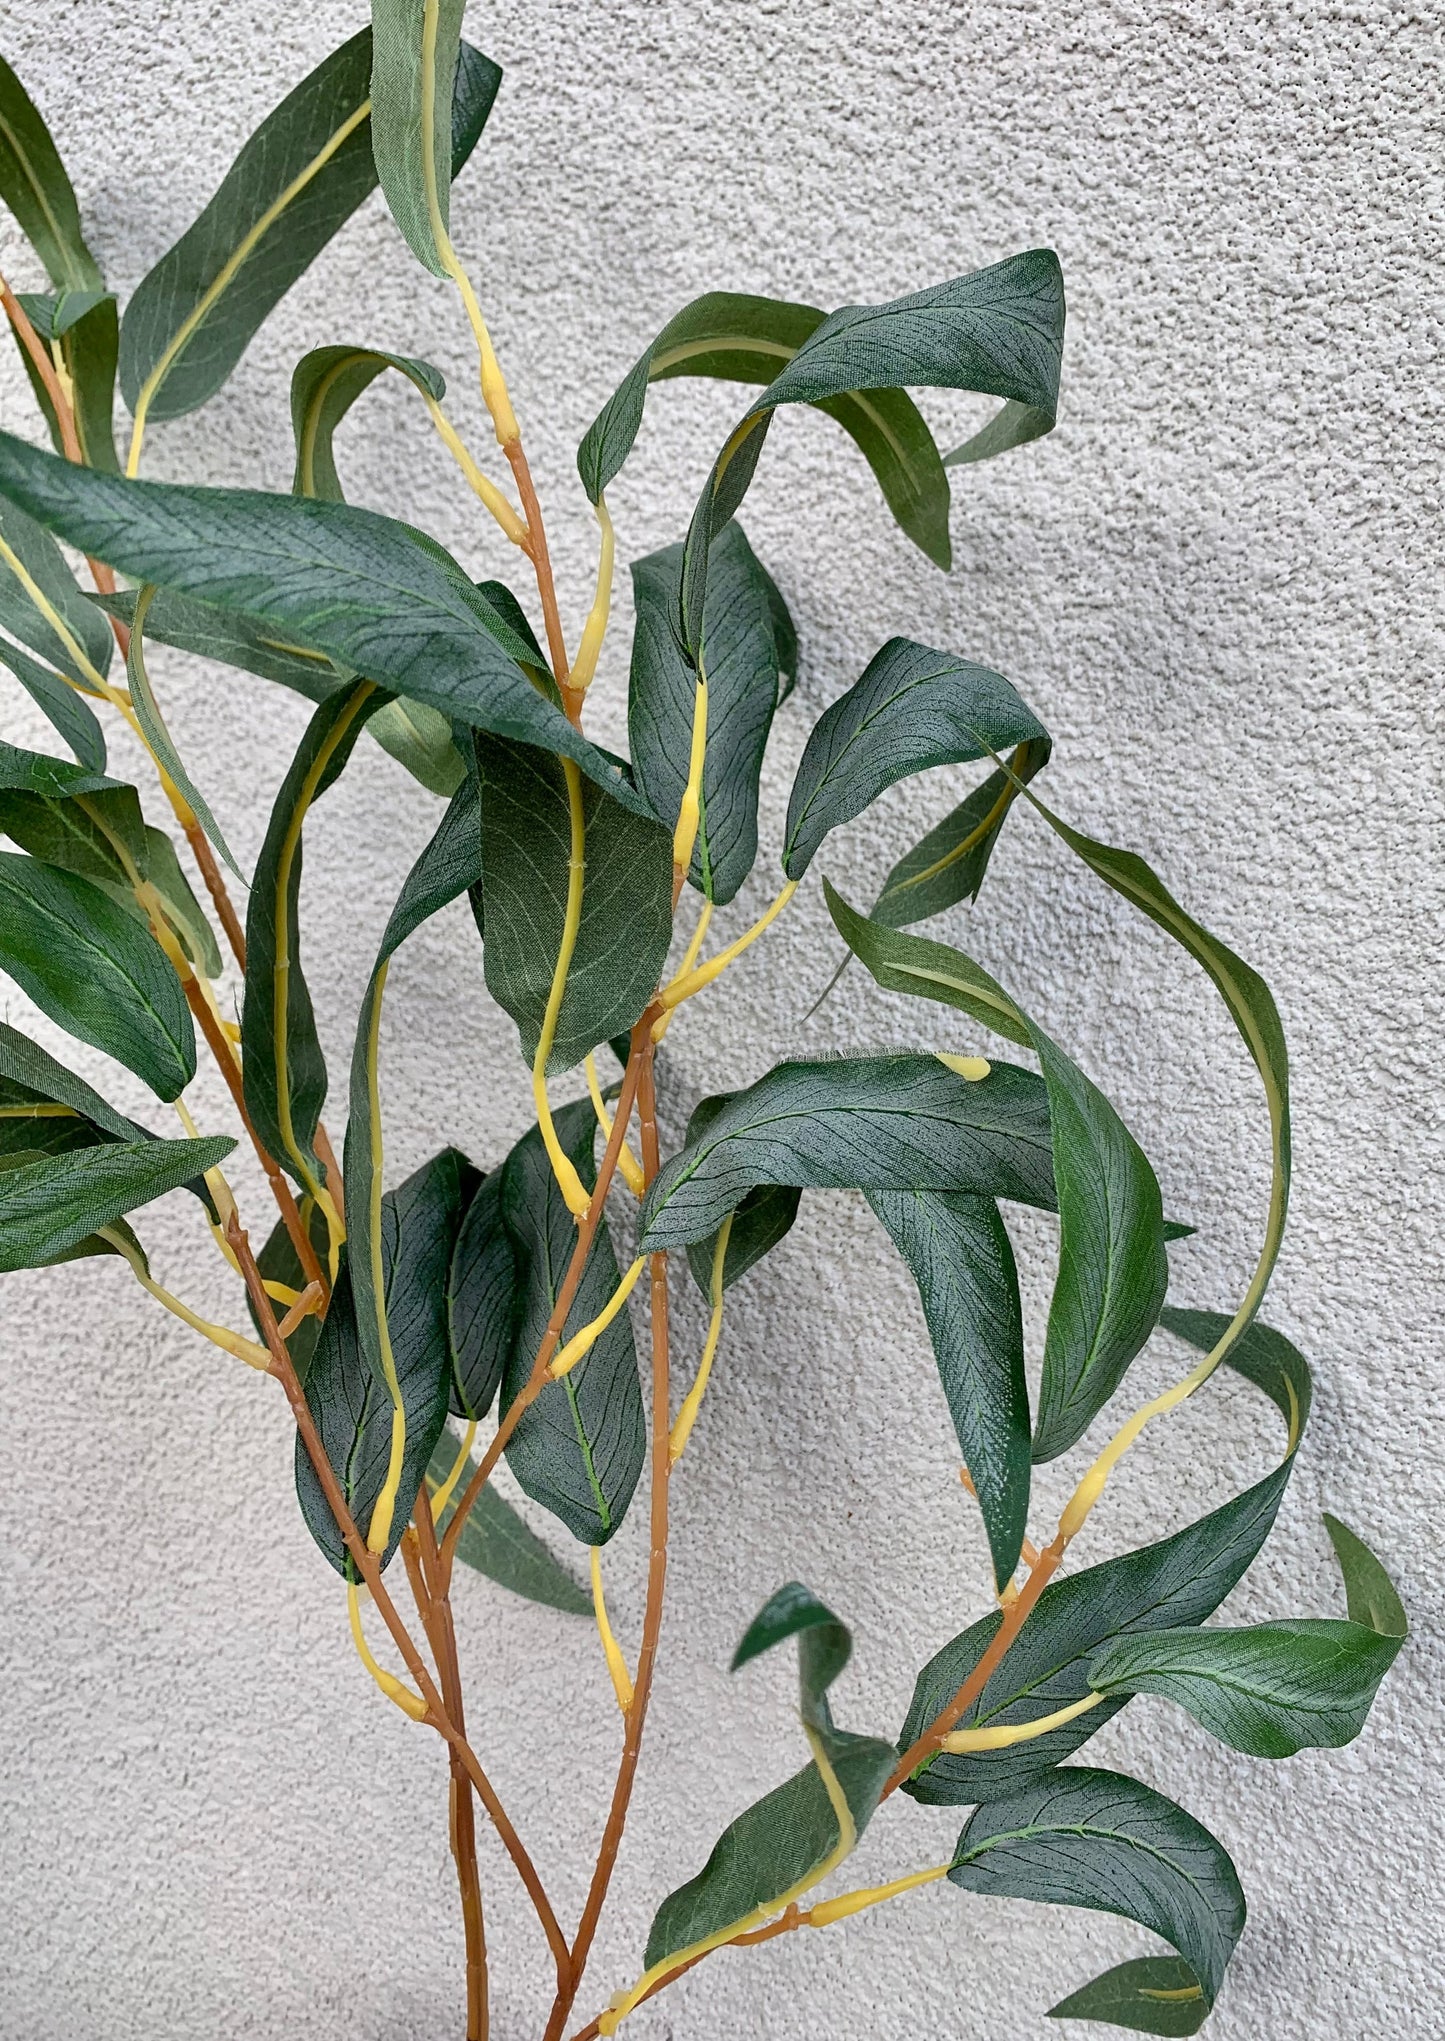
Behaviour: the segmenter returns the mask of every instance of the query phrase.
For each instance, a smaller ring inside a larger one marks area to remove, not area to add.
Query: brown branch
[[[640,1757],[664,1609],[669,1528],[670,1436],[670,1348],[666,1252],[649,1256],[653,1388],[650,1508],[650,1557],[643,1627],[632,1701],[626,1716],[623,1751],[595,1868],[572,1951],[570,1988],[558,1993],[543,2041],[560,2041],[580,1983],[600,1919],[622,1841]],[[642,1163],[645,1181],[650,1187],[660,1168],[653,1049],[649,1029],[641,1062],[638,1095]]]
[[[541,604],[550,660],[568,718],[579,728],[582,696],[568,687],[569,666],[542,514],[521,438],[509,440],[503,448],[515,478],[528,535],[526,550],[532,561]]]

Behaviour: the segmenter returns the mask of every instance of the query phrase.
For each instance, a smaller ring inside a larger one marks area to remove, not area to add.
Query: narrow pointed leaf
[[[0,832],[44,863],[76,874],[116,893],[122,904],[144,921],[130,882],[130,870],[143,879],[148,875],[149,841],[135,788],[62,760],[0,743]]]
[[[379,179],[394,220],[418,260],[435,274],[446,275],[452,145],[450,116],[465,0],[372,0],[373,61],[371,82],[373,146]],[[494,72],[493,96],[501,74]]]
[[[57,674],[0,638],[0,663],[8,668],[82,764],[98,774],[105,771],[107,756],[104,734],[97,718],[76,690]]]
[[[1013,1578],[1026,1528],[1030,1488],[1029,1407],[1017,1273],[1007,1231],[993,1199],[960,1193],[909,1190],[868,1192],[869,1202],[915,1276],[954,1430],[976,1491],[989,1541],[996,1581],[1001,1585]]]
[[[82,594],[58,546],[45,528],[13,501],[0,501],[0,625],[69,678],[92,687],[91,669],[103,677],[109,670],[113,639],[105,618]],[[27,447],[26,452],[77,475],[88,474],[55,456],[47,456]]]
[[[236,1144],[220,1137],[200,1140],[147,1140],[109,1142],[0,1170],[0,1272],[47,1265],[96,1231],[222,1162]]]
[[[176,1099],[195,1074],[195,1044],[191,1018],[179,983],[165,955],[147,929],[93,884],[24,856],[0,852],[0,965],[45,1013],[73,1036],[115,1057],[167,1101]]]
[[[138,579],[239,613],[283,643],[322,654],[341,668],[436,709],[446,718],[571,757],[621,804],[645,815],[646,805],[617,764],[579,734],[522,670],[535,654],[442,548],[404,524],[352,506],[255,491],[211,490],[126,480],[81,469],[0,432],[0,493],[90,553]],[[91,618],[104,628],[104,618],[87,603]]]
[[[61,365],[69,382],[76,435],[85,464],[115,472],[118,468],[113,433],[113,413],[119,339],[118,302],[111,292],[70,290],[56,295],[21,294],[20,301],[39,338],[59,351]],[[44,416],[57,452],[64,452],[63,434],[50,394],[29,353],[16,337],[34,396]]]
[[[961,1832],[948,1880],[962,1889],[989,1896],[1022,1898],[1107,1912],[1141,1923],[1171,1943],[1188,1963],[1210,2004],[1216,1997],[1245,1920],[1245,1899],[1225,1848],[1193,1816],[1141,1783],[1111,1772],[1066,1768],[1008,1798],[978,1809]]]
[[[796,1221],[801,1199],[801,1189],[792,1186],[760,1185],[749,1191],[733,1212],[723,1266],[722,1285],[724,1292],[785,1237]],[[713,1268],[717,1233],[688,1244],[686,1250],[690,1269],[703,1295],[711,1301]],[[702,1098],[693,1110],[688,1123],[684,1147],[692,1148],[735,1094],[725,1093]],[[625,1066],[621,1043],[613,1046]]]
[[[1015,779],[1026,785],[1047,762],[1052,746],[1047,738],[1030,740],[1016,748],[1011,764],[1014,777],[995,770],[892,868],[870,912],[871,918],[887,927],[902,927],[936,915],[961,902],[976,900],[1007,814],[1019,791]]]
[[[622,1523],[640,1475],[645,1454],[645,1428],[636,1352],[630,1320],[624,1308],[564,1379],[549,1384],[522,1417],[507,1448],[508,1462],[523,1491],[558,1517],[583,1544],[604,1545]],[[534,1128],[511,1150],[503,1169],[502,1210],[516,1257],[519,1307],[515,1336],[502,1387],[501,1410],[504,1414],[527,1380],[575,1247],[578,1228],[560,1193],[538,1131]],[[604,1215],[562,1334],[564,1342],[600,1313],[618,1285],[618,1268]],[[596,1124],[590,1100],[583,1099],[554,1114],[558,1137],[588,1188],[596,1181],[593,1155]]]
[[[525,1060],[534,1061],[565,925],[571,851],[571,812],[565,776],[559,760],[531,747],[480,736],[475,745],[481,797],[482,883],[486,901],[484,964],[489,991],[518,1025]],[[584,782],[585,870],[581,915],[548,1069],[569,1069],[601,1042],[630,1027],[647,1004],[662,972],[671,938],[672,838],[659,822],[631,812],[593,783]]]
[[[371,33],[368,28],[341,45],[282,100],[246,143],[204,211],[142,281],[127,307],[121,335],[121,387],[133,415],[142,404],[150,421],[178,417],[205,402],[223,385],[266,316],[377,184],[370,120]],[[453,176],[470,155],[495,97],[498,72],[479,52],[464,50],[453,107]]]
[[[691,302],[662,329],[589,429],[578,454],[578,467],[590,499],[595,503],[627,459],[640,428],[649,382],[681,376],[700,376],[766,386],[827,320],[821,309],[788,301],[714,292]],[[919,410],[901,388],[861,386],[812,399],[815,408],[836,419],[864,454],[900,527],[937,565],[948,567],[951,556],[948,527],[949,489],[936,444]]]
[[[1350,1622],[1369,1628],[1383,1637],[1404,1640],[1408,1627],[1405,1611],[1389,1574],[1361,1539],[1337,1518],[1326,1512],[1323,1520],[1340,1566],[1346,1591]]]
[[[750,1189],[765,1183],[800,1187],[969,1191],[1051,1208],[1054,1200],[1043,1081],[1019,1067],[996,1063],[987,1079],[970,1084],[932,1056],[898,1056],[779,1064],[758,1083],[731,1096],[698,1138],[665,1164],[643,1205],[641,1251],[657,1251],[709,1238]]]
[[[906,776],[940,765],[969,761],[1015,745],[1048,740],[1042,727],[1002,675],[901,637],[882,646],[858,681],[824,712],[808,741],[795,778],[785,829],[784,868],[789,878],[800,879],[829,831],[863,812],[887,788]]]
[[[115,1109],[86,1082],[16,1030],[0,1022],[0,1153],[25,1148],[56,1154],[106,1141],[134,1143],[151,1138],[147,1130]],[[34,1108],[49,1108],[36,1116]]]
[[[47,126],[10,64],[0,57],[0,200],[9,208],[46,269],[57,290],[96,290],[104,284],[100,271],[84,240],[75,194]]]
[[[1190,1966],[1178,1957],[1144,1957],[1117,1966],[1049,2009],[1048,2017],[1097,2021],[1138,2032],[1167,2037],[1189,2037],[1199,2032],[1211,2008]]]
[[[780,689],[781,663],[774,617],[774,591],[740,527],[732,523],[718,539],[712,564],[706,628],[707,727],[699,825],[689,882],[720,905],[732,900],[756,859],[759,781],[763,756]],[[697,670],[678,645],[674,625],[682,549],[675,545],[632,564],[636,619],[629,698],[629,732],[637,780],[659,820],[674,828],[689,775]]]
[[[342,502],[344,495],[335,466],[333,444],[335,432],[357,399],[389,367],[399,372],[425,395],[439,402],[446,392],[442,373],[424,361],[363,347],[343,344],[316,348],[303,357],[293,372],[291,388],[292,423],[296,444],[296,465],[292,490],[298,495]]]
[[[592,1616],[592,1596],[579,1585],[491,1483],[482,1492],[464,1524],[455,1550],[458,1561],[524,1598],[572,1615]],[[459,1443],[449,1431],[443,1431],[435,1447],[427,1478],[432,1493],[452,1475]],[[456,1498],[465,1492],[476,1469],[468,1456],[453,1490],[453,1498],[437,1520],[438,1537],[444,1536],[455,1512]]]
[[[495,1399],[512,1346],[517,1302],[517,1273],[514,1252],[502,1217],[501,1170],[487,1175],[467,1209],[455,1242],[448,1281],[448,1320],[452,1362],[451,1407],[454,1413],[470,1421],[485,1417]]]

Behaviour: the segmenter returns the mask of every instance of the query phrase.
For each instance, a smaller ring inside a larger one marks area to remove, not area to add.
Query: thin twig
[[[503,447],[514,475],[528,534],[526,550],[533,564],[541,604],[550,660],[569,720],[580,726],[582,693],[568,689],[569,662],[560,617],[542,513],[521,439],[517,437]]]

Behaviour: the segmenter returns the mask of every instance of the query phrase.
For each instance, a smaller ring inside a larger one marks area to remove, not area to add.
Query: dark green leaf
[[[448,1283],[448,1314],[452,1359],[451,1407],[455,1413],[471,1421],[485,1417],[496,1395],[512,1345],[517,1288],[515,1258],[501,1213],[501,1171],[488,1174],[469,1205],[456,1239]]]
[[[765,1183],[824,1188],[963,1190],[1053,1208],[1046,1095],[1041,1079],[1015,1065],[997,1064],[982,1082],[967,1082],[932,1055],[897,1056],[779,1064],[754,1086],[730,1096],[696,1141],[665,1163],[644,1205],[641,1251],[659,1251],[710,1237],[751,1188]]]
[[[571,757],[621,804],[645,815],[646,805],[615,761],[584,739],[522,670],[535,654],[443,549],[406,525],[348,505],[260,492],[199,489],[126,480],[73,466],[0,432],[0,495],[23,506],[88,552],[138,579],[234,612],[284,645],[322,654],[343,669],[434,708],[450,720]],[[105,625],[94,605],[83,605],[93,623]]]
[[[0,1153],[24,1149],[58,1153],[108,1140],[133,1143],[151,1138],[146,1129],[118,1112],[86,1082],[16,1030],[0,1022]],[[50,1108],[37,1114],[35,1108]]]
[[[643,1406],[631,1321],[623,1309],[566,1377],[547,1385],[519,1422],[506,1451],[509,1463],[523,1491],[556,1515],[579,1540],[591,1546],[604,1545],[621,1524],[641,1473],[646,1445]],[[516,1255],[519,1305],[516,1334],[503,1381],[501,1407],[504,1414],[527,1381],[577,1241],[577,1226],[558,1188],[538,1130],[534,1127],[514,1146],[503,1167],[502,1212]],[[600,1313],[618,1285],[618,1268],[604,1215],[563,1331],[564,1342]],[[593,1154],[596,1123],[590,1100],[582,1099],[555,1113],[556,1133],[587,1189],[596,1181]]]
[[[84,240],[74,191],[46,125],[11,66],[0,57],[0,200],[11,210],[58,290],[93,290],[103,287],[102,275]]]
[[[775,628],[772,587],[739,526],[731,523],[716,542],[709,587],[706,629],[707,725],[699,826],[689,881],[719,905],[734,897],[756,859],[759,775],[780,685],[781,664]],[[678,644],[674,627],[682,548],[674,545],[632,565],[636,619],[629,699],[629,731],[637,780],[657,817],[674,829],[689,775],[697,671]]]
[[[118,471],[112,424],[119,337],[119,318],[116,297],[103,291],[68,291],[55,296],[20,295],[20,302],[40,338],[59,351],[61,365],[69,381],[75,432],[86,465]],[[64,437],[49,391],[29,353],[17,335],[17,344],[34,394],[57,451],[64,452]]]
[[[786,825],[783,864],[789,878],[800,879],[829,831],[863,812],[887,788],[906,776],[932,767],[976,759],[1009,746],[1048,739],[1011,685],[997,673],[903,638],[893,638],[874,657],[859,680],[824,712],[809,738],[792,788]]]
[[[488,990],[518,1025],[525,1060],[533,1062],[556,966],[566,914],[571,848],[571,814],[564,769],[557,759],[532,747],[479,736],[475,746],[481,793],[482,885],[487,907],[484,964]],[[598,1044],[634,1023],[656,988],[671,940],[672,839],[660,823],[632,812],[589,781],[582,787],[586,865],[581,918],[555,1032],[549,1070],[569,1069]]]
[[[1170,1942],[1189,1964],[1210,2004],[1216,1997],[1245,1920],[1245,1900],[1227,1851],[1201,1824],[1175,1804],[1139,1782],[1111,1772],[1066,1767],[1010,1797],[979,1808],[964,1826],[948,1876],[951,1883],[971,1892],[1089,1908],[1135,1920]]]
[[[456,1548],[456,1559],[524,1598],[570,1614],[592,1616],[592,1596],[578,1585],[491,1483],[484,1488],[464,1524]],[[451,1476],[460,1444],[448,1430],[437,1440],[427,1478],[433,1492]],[[438,1536],[445,1534],[455,1510],[456,1497],[465,1492],[476,1469],[468,1456],[453,1491],[453,1498],[437,1520]]]
[[[750,1190],[733,1212],[722,1273],[722,1287],[725,1292],[787,1235],[796,1220],[802,1192],[795,1186],[762,1185]],[[711,1299],[717,1233],[688,1244],[686,1250],[692,1274],[704,1296]],[[735,1093],[723,1093],[701,1099],[689,1119],[684,1147],[693,1147]]]
[[[81,762],[94,772],[103,773],[108,759],[103,731],[92,710],[69,683],[4,640],[0,638],[0,663],[7,667]]]
[[[425,395],[439,402],[445,393],[445,381],[439,370],[420,360],[342,343],[315,349],[303,357],[292,374],[291,411],[297,452],[293,491],[299,496],[341,501],[345,498],[334,463],[333,442],[336,429],[362,393],[389,367],[397,370]]]
[[[975,1487],[988,1536],[996,1580],[1001,1586],[1013,1577],[1026,1528],[1030,1488],[1029,1406],[1024,1367],[1023,1328],[1016,1269],[1007,1231],[993,1199],[961,1193],[905,1190],[868,1192],[869,1202],[914,1274],[958,1441]]]
[[[12,501],[0,501],[0,625],[66,676],[89,687],[108,671],[114,639],[104,617],[82,594],[58,546],[46,530]],[[71,475],[89,474],[69,463],[28,448],[35,459],[52,461]]]
[[[174,842],[162,831],[147,824],[145,834],[147,847],[146,874],[160,897],[166,917],[196,968],[212,979],[220,978],[224,967],[212,925],[180,865]]]
[[[240,880],[244,877],[205,799],[194,784],[172,738],[155,697],[145,661],[144,628],[154,589],[144,587],[139,593],[132,621],[126,659],[127,682],[135,719],[152,754],[178,790],[213,845]]]
[[[0,1170],[0,1272],[42,1266],[55,1261],[102,1226],[112,1226],[121,1217],[220,1164],[236,1145],[230,1139],[109,1141]]]
[[[446,1317],[446,1277],[460,1216],[477,1174],[456,1149],[443,1151],[379,1201],[385,1309],[396,1388],[405,1417],[405,1453],[381,1561],[388,1564],[408,1520],[446,1417],[450,1364]],[[368,1537],[378,1502],[383,1498],[393,1444],[393,1397],[363,1352],[348,1266],[339,1276],[306,1383],[306,1396],[360,1535]],[[329,1562],[349,1580],[356,1573],[305,1447],[297,1437],[296,1489],[309,1530]]]
[[[1324,1512],[1323,1521],[1335,1551],[1345,1585],[1349,1617],[1353,1624],[1363,1626],[1386,1638],[1403,1640],[1407,1633],[1407,1616],[1394,1585],[1381,1563],[1358,1536],[1333,1515]]]
[[[436,275],[449,274],[449,203],[453,156],[451,109],[460,53],[460,36],[465,0],[433,0],[421,7],[412,0],[372,0],[373,56],[371,82],[373,147],[379,179],[393,217],[416,257]],[[500,70],[489,64],[490,86],[483,120],[500,83]]]
[[[65,761],[0,743],[0,831],[41,861],[120,893],[122,905],[141,916],[130,880],[130,870],[143,879],[148,874],[149,842],[135,789]]]
[[[869,915],[885,927],[900,927],[929,918],[962,901],[976,900],[1008,811],[1018,792],[1015,780],[1027,784],[1047,762],[1052,746],[1046,737],[1017,746],[1011,765],[1013,777],[995,770],[892,868]]]
[[[378,183],[369,120],[372,38],[368,28],[341,45],[283,99],[249,139],[204,211],[142,281],[127,307],[121,338],[120,383],[131,412],[156,421],[179,416],[203,403],[223,385],[265,317]],[[453,105],[453,176],[471,153],[494,98],[499,73],[479,52],[465,49]]]
[[[1146,1957],[1117,1966],[1049,2009],[1048,2017],[1100,2021],[1135,2031],[1166,2037],[1190,2037],[1199,2031],[1211,2009],[1190,1966],[1179,1957]]]
[[[298,912],[304,826],[311,807],[342,772],[368,715],[381,699],[371,684],[363,682],[323,703],[311,721],[276,798],[252,884],[247,919],[245,1000],[242,1015],[242,1054],[246,1107],[263,1143],[314,1199],[320,1201],[323,1176],[312,1146],[327,1090],[327,1075],[301,962]]]
[[[778,300],[714,292],[691,302],[663,328],[591,426],[578,452],[578,467],[590,500],[595,503],[627,459],[640,427],[649,382],[679,376],[702,376],[752,384],[768,385],[828,319],[819,308]],[[951,557],[948,527],[949,489],[935,442],[916,406],[902,389],[861,385],[805,399],[838,422],[863,452],[899,525],[937,565],[948,567]]]
[[[192,1023],[179,982],[159,945],[145,927],[90,882],[19,855],[0,853],[0,965],[44,1012],[75,1037],[116,1057],[166,1100],[176,1099],[195,1074],[195,1047]]]

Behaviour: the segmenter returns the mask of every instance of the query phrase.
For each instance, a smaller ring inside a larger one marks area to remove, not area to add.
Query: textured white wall
[[[586,604],[594,542],[571,455],[594,410],[659,323],[697,291],[721,286],[837,302],[885,298],[1043,241],[1059,248],[1071,297],[1063,420],[1053,439],[957,482],[954,576],[940,577],[896,533],[855,450],[814,416],[781,419],[745,519],[798,616],[805,672],[772,747],[763,840],[772,845],[809,723],[898,629],[1001,666],[1057,735],[1050,797],[1072,819],[1150,856],[1195,912],[1268,973],[1290,1034],[1298,1128],[1296,1214],[1268,1310],[1318,1368],[1317,1414],[1272,1546],[1232,1605],[1243,1616],[1340,1607],[1318,1510],[1336,1508],[1397,1570],[1416,1635],[1357,1746],[1275,1767],[1229,1755],[1169,1707],[1141,1702],[1090,1749],[1175,1792],[1229,1843],[1252,1915],[1212,2030],[1225,2041],[1439,2033],[1438,1576],[1440,1345],[1440,682],[1438,29],[1390,0],[1082,5],[527,0],[470,22],[509,75],[455,210],[528,435],[571,618]],[[157,1316],[115,1263],[5,1279],[0,1412],[3,2041],[333,2041],[455,2034],[462,1975],[439,1746],[381,1703],[351,1657],[340,1596],[293,1507],[290,1429],[280,1396]],[[806,1578],[857,1626],[857,1659],[838,1696],[847,1722],[890,1728],[924,1657],[984,1606],[984,1562],[910,1284],[858,1197],[813,1197],[794,1236],[735,1297],[712,1395],[677,1487],[672,1599],[635,1820],[582,2008],[632,1977],[655,1900],[698,1865],[727,1817],[799,1760],[786,1666],[724,1673],[744,1620],[783,1577]],[[1213,1306],[1236,1299],[1255,1252],[1266,1182],[1258,1089],[1204,980],[1019,815],[977,910],[953,925],[1113,1091],[1199,1239],[1173,1251],[1178,1297]],[[6,0],[3,44],[62,137],[95,249],[124,292],[172,242],[281,92],[365,18],[361,2]],[[1149,1939],[1123,1922],[929,1891],[847,1927],[717,1959],[634,2020],[638,2041],[722,2033],[787,2041],[1044,2036],[1049,2003]],[[618,1746],[618,1723],[591,1632],[467,1577],[457,1591],[476,1740],[569,1919],[575,1917]],[[457,412],[477,427],[465,332],[448,291],[416,270],[374,199],[288,298],[217,403],[150,439],[153,475],[288,486],[287,374],[306,346],[353,338],[425,355],[454,374]],[[508,1028],[487,1004],[470,919],[455,909],[418,937],[394,971],[383,1067],[396,1170],[451,1138],[492,1164],[530,1118]],[[876,993],[856,970],[813,1023],[799,1025],[837,953],[816,886],[667,1049],[668,1113],[793,1051],[974,1040],[969,1026]],[[337,1070],[388,903],[436,808],[369,746],[315,820],[305,896],[312,986]],[[1248,1392],[1226,1382],[1138,1449],[1090,1533],[1089,1559],[1176,1527],[1273,1463],[1278,1434]],[[304,717],[288,695],[161,652],[156,673],[184,746],[244,859]],[[520,577],[434,448],[406,391],[379,388],[348,428],[340,459],[353,497],[425,523],[478,569]],[[611,495],[624,559],[676,538],[737,393],[675,384],[656,392],[636,455]],[[500,2041],[538,2032],[545,1954],[494,1838],[483,1838]],[[822,860],[855,898],[968,782],[957,772],[899,788]],[[215,1314],[239,1315],[236,1293],[178,1197],[144,1223],[162,1271]],[[867,1837],[860,1868],[880,1878],[946,1853],[957,1817],[893,1802]],[[635,1646],[647,1542],[638,1512],[608,1558],[618,1629]],[[597,689],[602,734],[622,735],[626,594]],[[1047,1297],[1045,1226],[1019,1228],[1035,1335]],[[930,396],[925,409],[952,441],[985,407]],[[5,361],[4,422],[37,429],[17,369]],[[772,891],[771,852],[726,924],[741,927]],[[70,1050],[130,1110],[145,1104],[135,1083]],[[26,703],[5,693],[6,734],[46,742]],[[1164,1340],[1137,1370],[1140,1392],[1180,1369]],[[21,285],[40,278],[4,222],[4,266]],[[702,1327],[691,1296],[679,1305],[684,1370]],[[1064,1492],[1057,1465],[1039,1478],[1040,1524]],[[216,1085],[200,1080],[200,1119],[225,1124]]]

